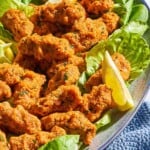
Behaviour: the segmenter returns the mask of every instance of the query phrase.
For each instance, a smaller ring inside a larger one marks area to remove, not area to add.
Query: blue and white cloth
[[[146,99],[142,105],[141,106],[139,110],[127,127],[121,133],[106,149],[107,150],[150,150],[150,91],[149,89],[149,93],[146,98]]]

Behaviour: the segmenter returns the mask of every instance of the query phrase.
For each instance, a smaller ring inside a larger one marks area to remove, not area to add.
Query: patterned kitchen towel
[[[137,113],[129,124],[123,131],[105,150],[150,150],[150,101],[145,101],[147,102],[144,102]],[[150,97],[149,98],[150,100]]]

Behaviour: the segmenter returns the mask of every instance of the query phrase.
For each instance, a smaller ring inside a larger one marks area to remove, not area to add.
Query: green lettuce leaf
[[[117,52],[118,52],[124,55],[129,62],[130,62],[131,66],[131,73],[129,81],[130,82],[132,81],[138,76],[147,68],[150,63],[150,49],[148,44],[144,38],[140,35],[136,33],[130,33],[123,30],[118,30],[108,39],[108,43],[106,44],[106,48],[104,48],[110,51]]]
[[[114,10],[120,17],[120,24],[123,25],[127,24],[129,20],[132,10],[132,8],[134,0],[114,0],[115,4],[113,12]]]
[[[65,135],[60,137],[59,137],[55,139],[52,141],[51,141],[37,149],[40,150],[78,150],[79,136],[80,135]]]
[[[21,2],[27,5],[32,1],[30,0],[21,0]]]
[[[3,24],[0,24],[0,39],[1,39],[8,42],[13,41],[13,36],[12,35],[8,30],[4,29],[5,28],[1,25]]]
[[[106,112],[95,124],[97,128],[98,131],[100,128],[105,126],[109,124],[110,122],[111,124],[112,110],[110,110]]]
[[[121,28],[127,32],[133,33],[137,33],[141,35],[142,35],[146,32],[149,27],[146,23],[132,21],[130,22],[126,25]]]
[[[11,48],[10,49],[11,43],[4,43],[4,42],[0,40],[0,63],[12,63],[12,62],[14,58],[14,54]]]
[[[137,4],[133,6],[129,21],[129,22],[132,21],[137,21],[146,23],[148,20],[149,16],[149,12],[146,6],[142,4]]]
[[[137,21],[146,23],[148,20],[148,16],[149,16],[148,12],[149,12],[146,6],[136,1],[132,0],[115,0],[115,3],[114,10],[120,17],[120,23],[121,25],[125,25],[129,23],[131,21]]]
[[[17,44],[14,40],[12,35],[8,30],[4,29],[3,25],[1,23],[0,26],[0,39],[5,42],[7,43],[11,43],[11,46],[10,46],[13,51],[14,54],[17,54]]]
[[[130,77],[128,81],[129,83],[135,79],[138,76],[147,68],[150,63],[150,49],[148,44],[146,41],[140,34],[128,32],[122,28],[117,30],[105,41],[101,41],[95,46],[87,53],[86,62],[86,70],[81,76],[81,78],[79,78],[78,83],[80,89],[84,89],[84,85],[90,75],[92,75],[97,70],[103,59],[104,53],[106,50],[110,52],[110,54],[113,54],[114,52],[118,52],[124,55],[131,65],[131,73]]]
[[[31,0],[31,3],[38,5],[44,4],[47,0]]]
[[[23,11],[26,15],[27,16],[29,17],[34,11],[33,7],[27,5],[26,3],[27,3],[30,1],[27,2],[27,0],[24,0],[25,3],[22,2],[22,0],[1,0],[0,3],[0,17],[2,17],[5,12],[11,8],[13,9],[17,9]]]

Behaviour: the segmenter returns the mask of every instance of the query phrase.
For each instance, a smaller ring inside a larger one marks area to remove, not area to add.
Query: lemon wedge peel
[[[120,73],[120,72],[113,61],[109,53],[106,51],[104,55],[104,60],[102,66],[102,72],[103,80],[106,85],[112,89],[112,95],[113,99],[119,110],[124,111],[125,111],[133,107],[134,105],[134,103],[131,95]]]

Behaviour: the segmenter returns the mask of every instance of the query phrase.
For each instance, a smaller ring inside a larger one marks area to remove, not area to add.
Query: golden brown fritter
[[[57,89],[54,91],[53,91],[46,96],[37,100],[36,104],[31,107],[29,111],[33,114],[40,117],[45,116],[51,113],[58,112],[65,112],[74,110],[82,103],[82,99],[81,94],[77,86],[73,85],[68,85],[70,86],[61,86]]]
[[[114,4],[113,0],[81,0],[81,2],[80,2],[85,8],[87,12],[92,14],[99,15],[105,13],[107,11],[111,10],[113,8]]]
[[[66,66],[70,64],[74,66],[78,67],[80,73],[84,71],[82,70],[85,70],[85,62],[84,58],[80,56],[80,57],[76,55],[71,55],[69,58],[61,61],[53,61],[52,65],[48,68],[46,73],[48,77],[48,79],[52,78],[52,77],[57,74],[60,69],[60,68],[64,68]]]
[[[11,89],[7,83],[3,81],[0,80],[0,101],[2,101],[6,99],[6,98],[10,98],[12,94]]]
[[[43,60],[47,62],[52,62],[52,60],[62,60],[67,58],[71,55],[74,54],[74,51],[67,40],[65,39],[56,37],[50,34],[44,36],[40,36],[36,34],[31,35],[33,36],[28,36],[24,38],[20,41],[18,46],[19,50],[22,55],[32,56],[34,58],[39,61]]]
[[[108,33],[110,34],[116,29],[117,29],[119,22],[119,17],[116,13],[112,12],[108,12],[104,14],[103,14],[101,18],[102,18],[103,22],[106,24]]]
[[[13,35],[15,40],[18,41],[23,37],[28,36],[26,35],[31,35],[33,30],[33,25],[31,21],[26,17],[24,13],[19,10],[13,9],[9,9],[9,10],[5,12],[1,19],[2,22],[5,28],[11,31]]]
[[[93,86],[97,86],[101,84],[102,84],[102,70],[100,69],[98,70],[94,73],[94,74],[90,76],[90,78],[86,81],[85,86],[86,91],[89,92],[91,91]]]
[[[49,81],[48,83],[48,87],[46,91],[46,95],[47,94],[52,91],[56,89],[61,85],[68,85],[75,84],[79,78],[80,77],[80,73],[78,67],[73,65],[74,64],[67,64],[67,66],[64,62],[64,64],[57,66],[59,67],[58,69],[53,76]]]
[[[67,62],[68,64],[72,64],[78,67],[78,68],[81,74],[86,68],[85,58],[83,56],[71,55],[73,56],[69,57]],[[82,55],[82,54],[81,53],[81,55]]]
[[[18,64],[25,69],[33,70],[34,71],[36,69],[37,65],[37,61],[31,56],[22,55],[19,51],[18,51],[16,56],[13,62],[16,64]]]
[[[75,23],[72,27],[71,32],[65,33],[67,34],[62,35],[62,37],[67,39],[70,43],[74,49],[76,51],[74,52],[79,52],[88,50],[99,41],[102,40],[106,39],[108,36],[108,32],[105,24],[102,20],[101,18],[93,20],[94,19],[86,18],[87,19],[83,22],[84,21],[79,21]]]
[[[0,150],[9,150],[8,144],[5,133],[1,130],[0,131]]]
[[[24,134],[18,137],[11,137],[10,140],[10,150],[37,150],[41,145],[45,144],[50,141],[51,141],[56,138],[58,137],[66,134],[65,130],[59,127],[55,126],[54,126],[50,132],[43,131],[39,131],[34,134]]]
[[[0,64],[0,78],[3,82],[4,80],[8,85],[12,85],[11,86],[16,84],[21,81],[25,73],[24,69],[17,64],[13,64],[3,63],[4,64]]]
[[[55,14],[55,22],[58,22],[60,24],[69,26],[73,25],[76,21],[80,20],[84,21],[85,17],[86,17],[86,13],[84,9],[81,4],[77,2],[73,3],[68,3],[68,1],[65,2],[64,0],[62,3],[58,4],[58,5],[55,10],[56,11]]]
[[[7,88],[8,96],[7,97],[5,96],[7,98],[11,97],[11,95],[13,96],[12,101],[12,102],[14,105],[18,105],[19,104],[23,106],[27,109],[31,106],[30,105],[34,103],[35,99],[39,97],[42,87],[46,80],[45,76],[34,72],[32,71],[26,70],[21,67],[17,64],[11,64],[3,63],[5,64],[0,64],[0,79],[10,86],[11,86],[12,90],[12,95],[11,92],[10,94],[11,90],[8,86],[5,85],[5,88]],[[4,84],[1,84],[2,87]],[[4,91],[4,88],[3,89]],[[6,96],[6,93],[5,94]]]
[[[84,110],[81,110],[90,121],[93,122],[100,118],[103,112],[112,107],[112,93],[111,89],[106,86],[101,84],[102,85],[96,86],[93,87],[91,92],[87,94],[85,94],[83,98],[84,98],[84,107],[83,105]]]
[[[54,33],[53,31],[57,31],[57,29],[60,33],[61,31],[63,32],[64,28],[60,26],[67,26],[67,27],[72,25],[78,20],[84,20],[86,16],[86,13],[84,9],[81,4],[77,2],[75,3],[70,3],[67,1],[62,1],[61,3],[55,4],[51,4],[43,5],[35,7],[35,12],[33,16],[32,15],[30,19],[34,24],[35,28],[40,28],[41,24],[47,23],[45,24],[54,23],[56,28],[52,27],[53,28],[48,30],[52,30],[50,32]],[[48,27],[50,28],[52,26]],[[47,24],[46,27],[47,29]],[[39,31],[38,32],[39,34]]]
[[[31,134],[41,130],[41,124],[39,119],[35,116],[34,116],[26,111],[21,105],[19,105],[16,107],[15,108],[11,107],[9,103],[7,102],[2,102],[4,103],[0,103],[0,126],[5,128],[6,130],[16,134],[22,134],[27,133]]]
[[[54,34],[58,32],[60,32],[58,27],[56,27],[58,26],[50,22],[43,21],[39,21],[35,23],[37,24],[34,25],[34,29],[33,32],[38,34],[39,35],[45,35],[50,33]]]
[[[13,98],[13,104],[15,105],[19,105],[17,104],[24,106],[24,108],[29,109],[30,105],[32,105],[35,101],[36,99],[40,97],[40,91],[41,93],[42,86],[46,80],[44,75],[39,74],[32,71],[26,70],[25,69],[25,73],[22,79],[19,83],[14,86],[13,91],[14,89]]]
[[[122,77],[123,77],[124,80],[130,79],[129,78],[131,70],[130,62],[121,54],[119,53],[114,53],[112,56],[112,58],[120,72]]]
[[[45,129],[49,131],[50,129],[56,125],[61,127],[65,129],[68,134],[80,134],[81,140],[83,140],[85,144],[90,144],[96,133],[96,129],[95,125],[90,122],[81,112],[77,111],[68,111],[70,112],[62,113],[57,113],[51,114],[47,116],[42,118],[41,121],[44,128]]]

